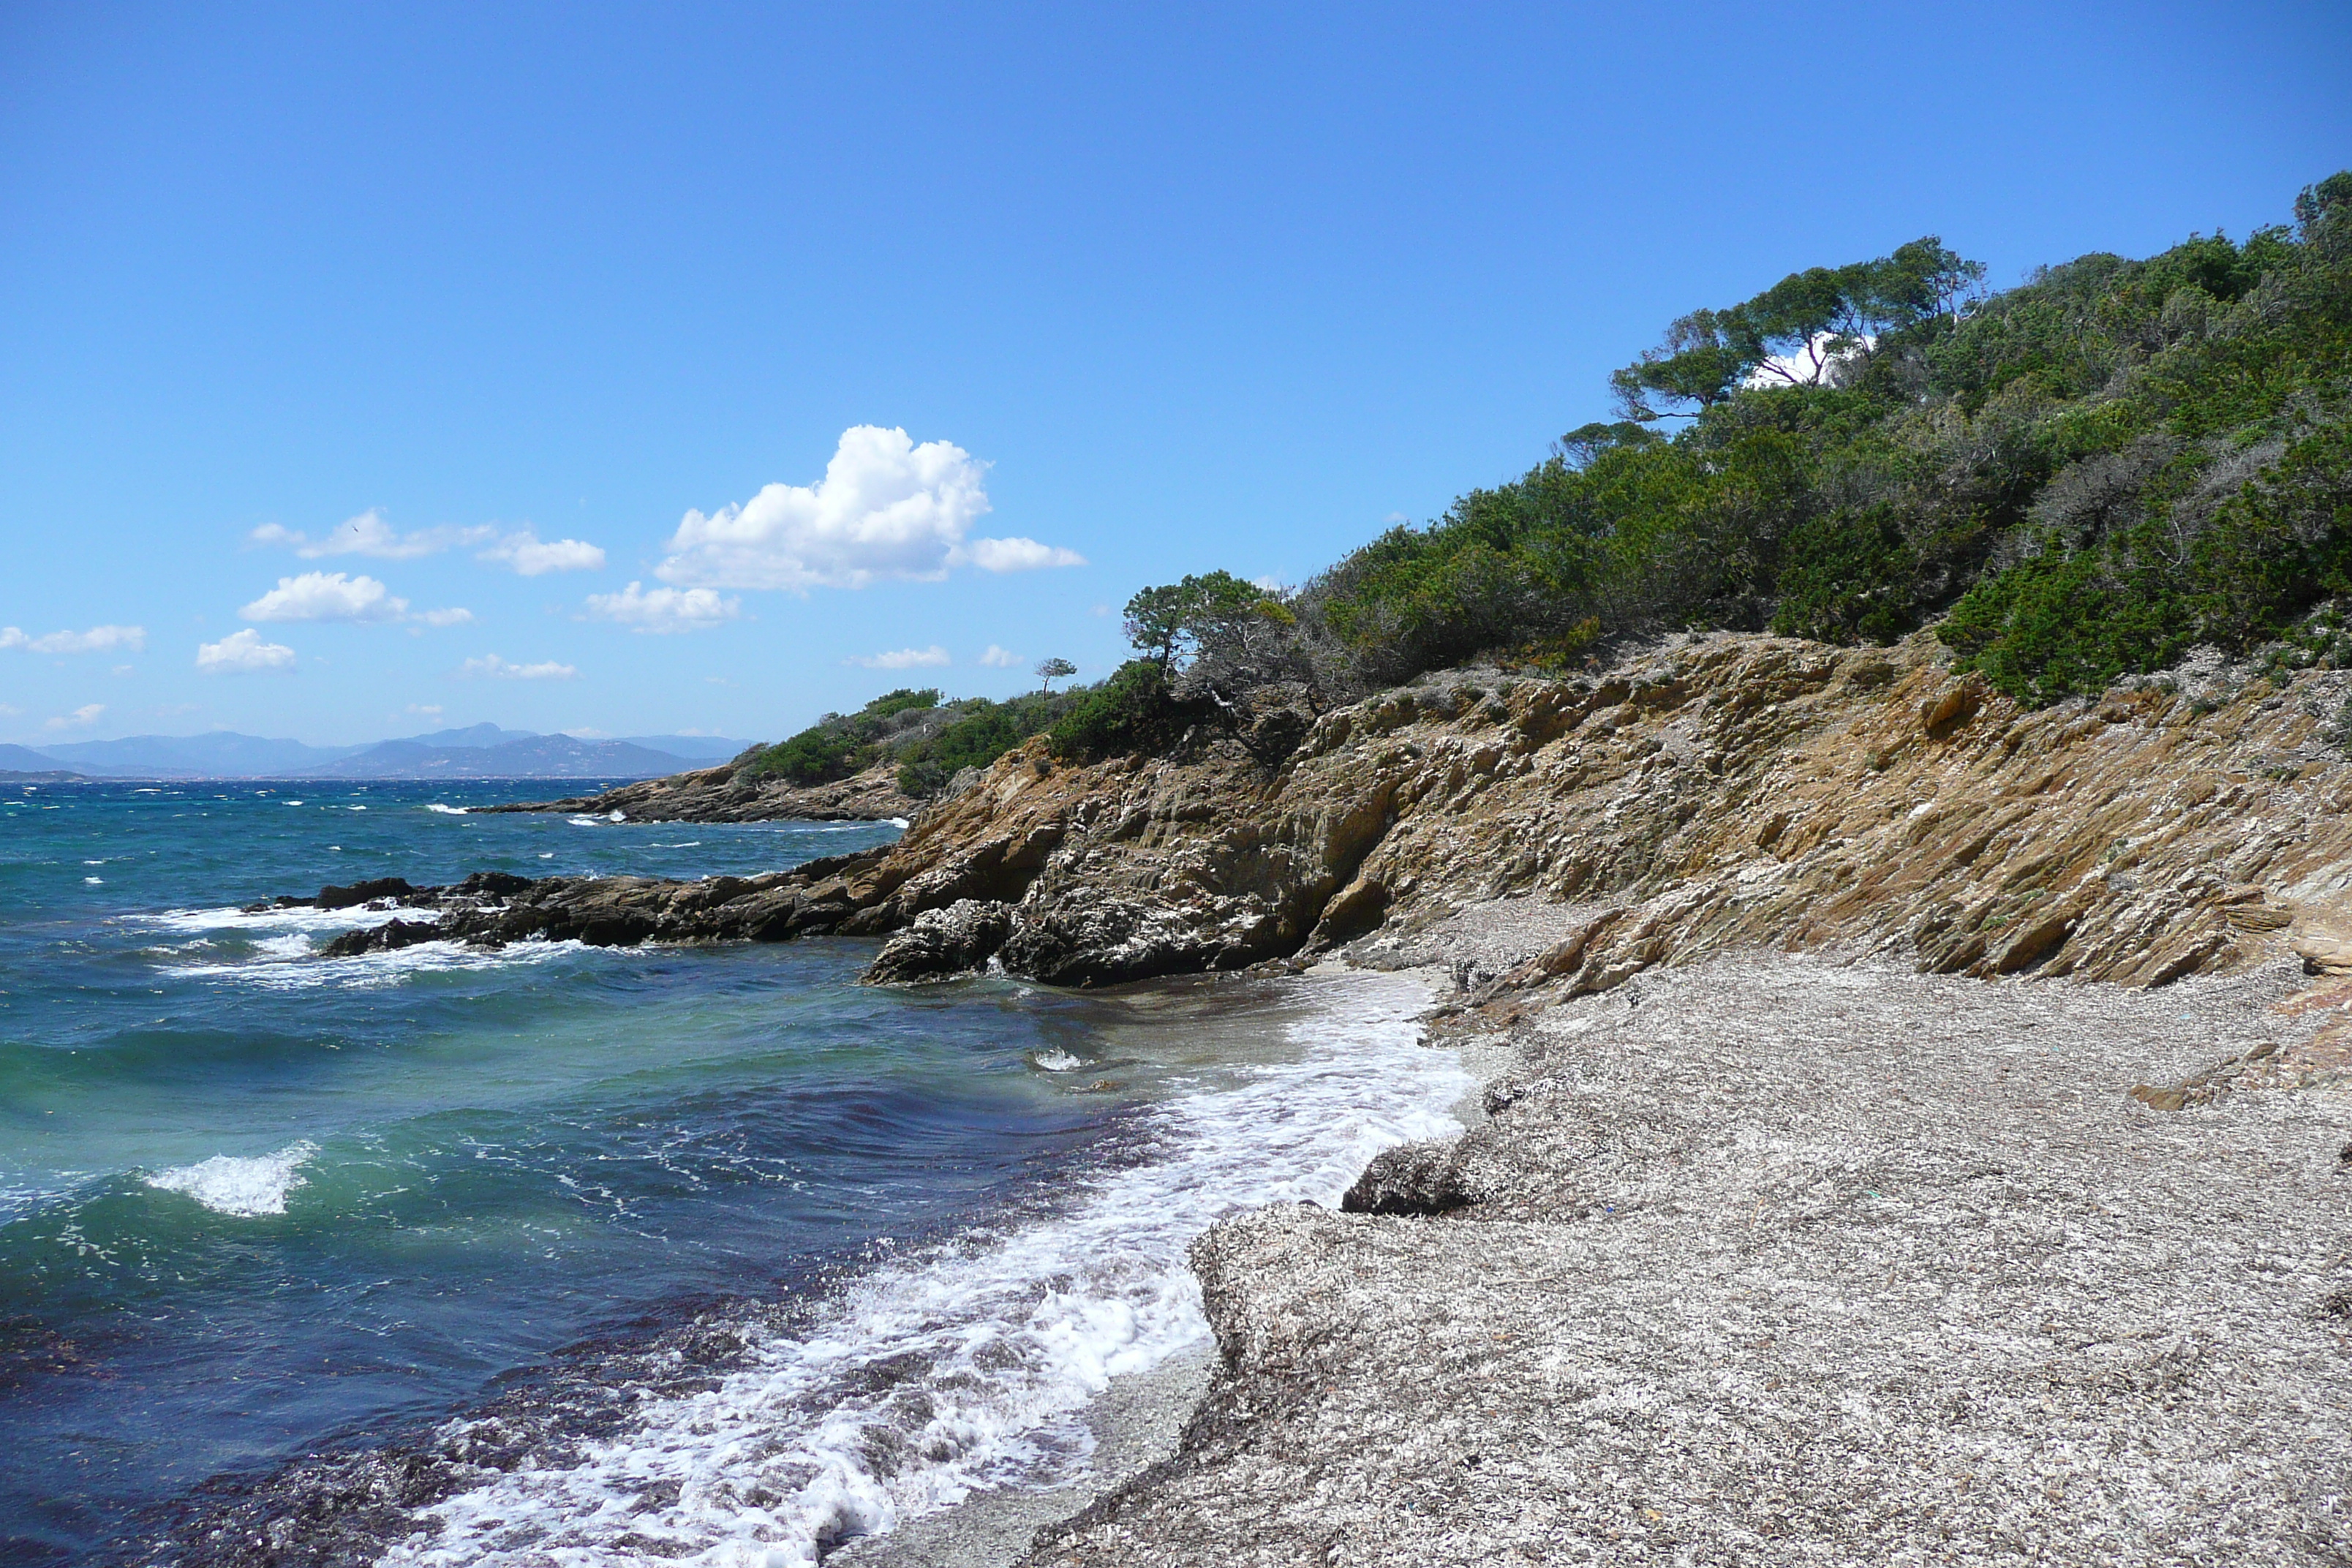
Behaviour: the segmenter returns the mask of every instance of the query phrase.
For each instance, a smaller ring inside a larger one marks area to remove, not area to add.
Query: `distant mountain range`
[[[741,752],[748,742],[721,737],[667,735],[595,740],[505,729],[486,723],[363,745],[327,747],[221,731],[192,736],[137,736],[110,741],[66,742],[37,749],[0,743],[0,774],[72,773],[108,778],[328,778],[345,779],[629,778],[659,776],[723,761]]]

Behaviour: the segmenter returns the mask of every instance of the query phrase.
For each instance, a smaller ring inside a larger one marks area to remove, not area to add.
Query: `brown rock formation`
[[[1605,989],[1654,963],[1756,944],[1880,952],[1934,973],[2067,974],[2143,984],[2240,965],[2291,936],[2315,964],[2352,969],[2352,914],[2339,914],[2352,860],[2352,773],[2317,734],[2319,708],[2345,676],[2311,673],[2278,689],[2261,680],[2214,708],[2155,679],[2035,713],[1947,673],[1927,638],[1886,651],[1725,634],[1676,642],[1589,679],[1542,681],[1454,672],[1324,715],[1286,763],[1269,772],[1234,745],[1184,762],[1126,759],[1078,769],[1056,766],[1037,743],[996,765],[978,787],[925,815],[857,890],[876,899],[848,927],[880,933],[963,898],[1011,904],[1005,966],[1055,983],[1090,983],[1243,963],[1348,942],[1371,961],[1418,927],[1475,900],[1520,895],[1591,906],[1561,942],[1486,994],[1564,978],[1570,994]]]

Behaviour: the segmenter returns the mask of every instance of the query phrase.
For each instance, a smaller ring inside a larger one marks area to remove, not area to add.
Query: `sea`
[[[1334,1202],[1380,1147],[1448,1132],[1467,1080],[1454,1055],[1419,1043],[1424,992],[1411,976],[1204,977],[1074,994],[994,974],[914,989],[858,986],[877,943],[859,940],[603,949],[538,941],[488,952],[437,942],[343,960],[319,956],[333,934],[399,911],[248,909],[275,896],[393,875],[422,887],[477,871],[689,878],[756,872],[890,841],[902,824],[677,825],[475,808],[551,793],[541,783],[0,784],[0,1565],[360,1560],[404,1564],[673,1563],[787,1568],[991,1488],[1050,1489],[1087,1470],[1094,1400],[1209,1338],[1185,1247],[1219,1215],[1276,1201]]]

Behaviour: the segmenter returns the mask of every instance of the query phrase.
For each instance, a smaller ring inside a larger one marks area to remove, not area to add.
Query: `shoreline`
[[[1935,976],[1853,955],[1743,953],[1650,972],[1604,995],[1540,997],[1481,1019],[1493,1114],[1444,1151],[1449,1196],[1423,1213],[1364,1215],[1277,1204],[1220,1223],[1192,1254],[1226,1360],[1171,1458],[1039,1535],[1021,1568],[1181,1568],[1250,1561],[1335,1564],[1730,1561],[2340,1563],[2352,1547],[2343,1482],[2352,1472],[2351,1305],[2339,1237],[2352,1087],[2324,1004],[2290,963],[2161,988]],[[1493,905],[1454,923],[1508,922]]]
[[[1043,1491],[1002,1487],[975,1493],[961,1501],[907,1521],[887,1532],[847,1542],[823,1559],[842,1568],[1009,1568],[1028,1557],[1036,1535],[1146,1480],[1151,1469],[1179,1458],[1186,1428],[1202,1408],[1214,1384],[1220,1359],[1214,1341],[1178,1353],[1156,1367],[1115,1382],[1086,1412],[1086,1424],[1098,1446],[1086,1473]],[[1437,1041],[1424,1031],[1418,1048],[1454,1052],[1471,1082],[1448,1110],[1465,1133],[1488,1121],[1483,1100],[1487,1085],[1506,1071],[1515,1054],[1498,1036],[1460,1033]],[[1400,972],[1424,984],[1433,1008],[1452,984],[1444,967],[1426,962]],[[1323,979],[1382,973],[1327,960],[1297,978]]]

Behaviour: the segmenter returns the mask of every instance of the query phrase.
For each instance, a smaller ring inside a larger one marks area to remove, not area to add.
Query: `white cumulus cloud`
[[[241,617],[253,622],[408,622],[431,626],[469,624],[475,618],[469,610],[457,607],[410,613],[408,600],[390,594],[384,584],[366,575],[348,576],[341,572],[312,572],[278,579],[278,586],[240,609]]]
[[[232,674],[294,671],[298,658],[292,647],[265,641],[258,632],[246,627],[215,643],[199,643],[195,660],[198,671],[208,674]]]
[[[1015,668],[1023,662],[1023,657],[992,643],[979,659],[980,664],[986,667],[1003,668]]]
[[[584,542],[569,538],[544,542],[538,539],[534,531],[527,528],[500,538],[496,543],[478,553],[477,559],[508,565],[520,575],[535,576],[550,573],[603,569],[606,558],[604,549]]]
[[[93,703],[74,710],[71,713],[45,720],[45,728],[53,731],[87,727],[95,723],[106,710],[105,705]]]
[[[493,653],[481,658],[466,659],[459,673],[468,676],[530,680],[575,679],[578,673],[575,667],[551,660],[525,664],[512,663]]]
[[[723,598],[714,589],[663,587],[646,592],[639,582],[632,581],[622,593],[587,595],[584,618],[614,621],[641,632],[670,633],[709,628],[740,616],[740,599]]]
[[[352,553],[388,561],[415,559],[490,537],[492,531],[487,528],[437,528],[403,534],[391,526],[380,510],[373,508],[344,521],[316,541],[305,533],[273,523],[256,528],[247,537],[253,543],[288,547],[308,560]]]
[[[20,649],[38,654],[77,654],[121,650],[143,651],[145,632],[141,626],[101,625],[84,631],[63,630],[39,636],[30,636],[16,626],[0,627],[0,650]]]
[[[246,620],[261,622],[397,620],[406,614],[408,601],[390,595],[384,584],[363,574],[348,578],[344,573],[312,572],[278,579],[278,586],[243,607],[239,613]]]
[[[1022,539],[967,539],[971,527],[991,510],[983,482],[986,466],[952,443],[935,441],[916,445],[904,429],[861,426],[845,431],[821,480],[813,487],[769,484],[748,501],[723,507],[714,513],[686,512],[656,574],[666,582],[700,586],[806,592],[815,586],[860,588],[880,579],[937,581],[966,563],[994,572],[1084,563],[1075,552]]]
[[[867,656],[853,656],[844,663],[874,669],[902,669],[919,668],[946,667],[951,663],[951,657],[944,647],[935,645],[924,649],[906,648]]]

